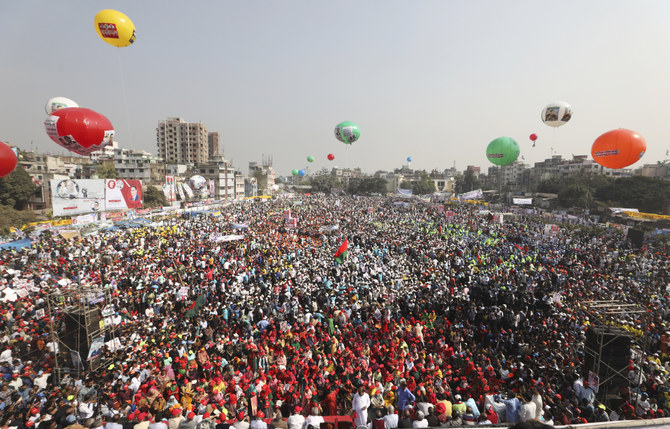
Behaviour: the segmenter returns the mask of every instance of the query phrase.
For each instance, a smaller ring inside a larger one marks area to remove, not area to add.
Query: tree
[[[375,194],[379,194],[383,195],[387,193],[386,186],[386,182],[383,178],[367,177],[363,178],[350,179],[347,191],[351,194],[366,195]]]
[[[479,179],[475,175],[474,170],[466,170],[463,176],[463,182],[464,192],[468,192],[480,188],[480,183]]]
[[[331,175],[321,175],[310,177],[310,184],[312,188],[313,192],[319,192],[330,193],[332,188],[342,188],[342,184],[337,176]]]
[[[430,194],[436,191],[435,182],[430,178],[428,174],[424,172],[422,172],[419,180],[412,183],[411,189],[413,194],[417,195],[421,195]]]
[[[618,178],[603,185],[598,187],[595,193],[596,198],[615,206],[636,208],[644,212],[661,213],[670,200],[670,183],[658,178],[639,176]]]
[[[166,197],[163,191],[154,186],[148,186],[144,192],[143,198],[144,206],[149,207],[156,207],[163,206],[167,205]]]
[[[551,178],[553,179],[543,180],[538,184],[537,192],[546,193],[558,194],[562,189],[565,184],[557,179]]]
[[[10,234],[10,227],[19,228],[28,223],[36,221],[37,217],[35,213],[27,210],[23,211],[16,210],[12,207],[0,205],[0,235],[7,236]]]
[[[103,163],[95,166],[95,172],[99,179],[118,179],[119,177],[117,172],[112,163]]]
[[[590,208],[593,202],[592,191],[588,186],[581,184],[573,183],[559,192],[558,196],[558,200],[560,204],[566,207],[571,207]]]
[[[32,180],[30,176],[21,165],[18,165],[11,174],[0,179],[0,204],[20,210],[24,208],[29,199],[33,196],[38,189],[38,187]]]

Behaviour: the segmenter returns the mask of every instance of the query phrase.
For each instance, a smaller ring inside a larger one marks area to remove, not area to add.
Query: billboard
[[[80,180],[72,179],[65,179],[63,180],[55,179],[50,181],[53,212],[53,216],[69,216],[102,211],[106,210],[105,201],[105,181],[102,179],[84,179]]]
[[[106,193],[105,198],[106,210],[120,210],[132,208],[141,208],[143,203],[142,196],[142,184],[140,180],[126,180],[106,179],[105,182]]]
[[[458,197],[459,201],[470,200],[479,199],[483,198],[483,193],[481,189],[476,190],[457,195],[459,196]]]

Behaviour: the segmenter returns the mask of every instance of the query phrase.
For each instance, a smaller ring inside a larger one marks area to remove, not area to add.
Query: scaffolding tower
[[[642,352],[639,359],[643,359],[646,354],[647,336],[649,320],[648,315],[644,308],[636,304],[630,304],[615,300],[598,300],[584,302],[590,323],[589,330],[585,344],[585,354],[586,368],[598,377],[598,387],[597,398],[611,408],[618,408],[622,399],[619,394],[622,388],[628,388],[629,393],[632,387],[639,387],[641,380],[642,361],[637,364],[640,375],[637,380],[631,381],[628,376],[628,369],[631,359],[635,358],[631,355],[632,345],[637,344]],[[630,326],[626,316],[634,316],[640,324],[642,335],[638,335],[625,328]],[[623,399],[637,401],[637,397]],[[635,389],[637,395],[639,389]]]
[[[110,318],[113,313],[111,289],[95,285],[81,285],[71,284],[62,288],[53,289],[47,293],[47,307],[51,340],[54,345],[55,354],[54,363],[54,373],[55,381],[59,382],[67,375],[74,378],[80,378],[85,371],[95,371],[100,368],[108,366],[111,362],[110,354],[105,352],[110,343],[113,349],[118,342],[115,328]]]

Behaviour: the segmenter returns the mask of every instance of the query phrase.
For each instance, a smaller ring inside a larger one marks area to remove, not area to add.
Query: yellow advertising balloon
[[[96,32],[105,42],[117,47],[127,47],[135,41],[135,27],[132,21],[124,14],[118,11],[110,9],[105,9],[97,13],[94,20]]]

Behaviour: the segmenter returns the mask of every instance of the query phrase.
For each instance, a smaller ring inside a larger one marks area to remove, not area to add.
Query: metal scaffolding
[[[88,353],[94,344],[107,343],[116,341],[116,331],[110,319],[112,298],[110,289],[105,289],[99,286],[71,284],[65,287],[53,289],[47,293],[47,307],[51,340],[54,345],[55,354],[54,363],[54,376],[57,383],[66,375],[78,378],[86,371],[94,371],[109,364],[111,360],[102,348],[96,356],[89,358]],[[88,354],[82,357],[82,352]]]
[[[641,373],[642,363],[638,363],[640,375],[636,383],[631,383],[628,377],[628,365],[611,365],[612,356],[606,355],[604,360],[603,352],[607,347],[625,337],[632,344],[637,344],[642,351],[641,360],[645,357],[647,344],[646,337],[648,330],[649,319],[646,309],[636,304],[630,304],[614,300],[585,301],[586,310],[590,323],[589,329],[593,331],[596,339],[595,344],[591,344],[587,341],[585,345],[585,354],[593,360],[593,365],[588,369],[600,377],[599,382],[599,387],[597,395],[601,402],[609,402],[618,397],[619,390],[623,387],[639,387],[641,379]],[[630,320],[626,320],[630,316],[635,318],[643,335],[637,335],[630,330]],[[613,357],[621,359],[622,355]]]

